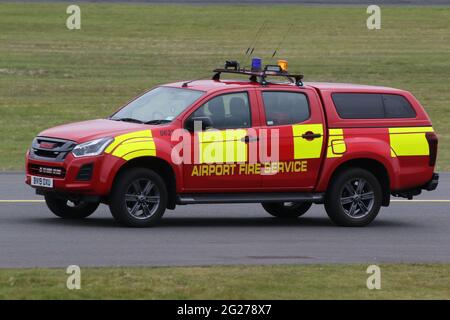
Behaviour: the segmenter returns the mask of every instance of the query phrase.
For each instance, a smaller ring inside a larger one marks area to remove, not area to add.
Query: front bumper
[[[76,158],[69,154],[62,162],[52,161],[47,161],[31,158],[27,152],[26,161],[26,177],[25,182],[29,185],[31,185],[31,176],[40,176],[53,179],[53,188],[32,187],[36,189],[38,194],[54,192],[65,194],[104,196],[109,193],[115,173],[121,165],[122,159],[106,154],[90,157]],[[61,174],[56,176],[55,172]],[[90,175],[88,169],[90,166]]]

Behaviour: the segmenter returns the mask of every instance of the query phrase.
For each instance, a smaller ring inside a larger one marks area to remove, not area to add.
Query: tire
[[[354,227],[359,227],[366,226],[375,219],[380,209],[382,201],[382,190],[379,182],[375,176],[369,171],[359,168],[350,168],[338,174],[331,183],[325,197],[325,208],[328,215],[333,222],[339,226]]]
[[[270,214],[275,217],[280,218],[291,218],[289,219],[297,218],[301,216],[307,212],[312,205],[312,202],[277,202],[275,203],[262,203],[263,208]]]
[[[109,207],[113,217],[122,225],[130,227],[148,227],[153,226],[160,220],[164,213],[167,206],[168,195],[166,186],[163,180],[157,173],[152,170],[144,168],[132,168],[119,174],[114,183],[110,196]]]
[[[45,195],[45,200],[48,207],[55,215],[61,218],[68,219],[82,219],[87,217],[94,213],[99,206],[100,202],[86,202],[84,201],[74,202],[58,197],[51,195]]]

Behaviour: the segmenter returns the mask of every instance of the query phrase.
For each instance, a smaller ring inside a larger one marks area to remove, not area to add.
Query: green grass
[[[82,30],[70,31],[65,28],[66,4],[1,4],[0,6],[0,137],[0,168],[4,170],[23,170],[24,154],[33,137],[42,129],[62,123],[106,116],[133,96],[156,84],[210,75],[210,70],[231,58],[241,59],[262,20],[272,21],[270,31],[266,32],[257,46],[256,54],[267,61],[287,27],[287,21],[293,21],[296,27],[288,36],[278,58],[288,58],[291,70],[302,70],[308,80],[363,83],[399,87],[413,92],[425,106],[433,121],[440,138],[439,170],[450,170],[450,8],[430,7],[382,7],[382,30],[370,31],[366,28],[366,7],[230,6],[143,5],[81,4],[82,16]]]
[[[301,265],[177,267],[117,268],[81,268],[81,290],[67,290],[66,285],[67,276],[64,269],[0,269],[0,299],[450,299],[450,264],[431,264],[427,265],[397,264],[380,265],[381,271],[381,290],[368,290],[366,286],[366,271],[367,265]]]

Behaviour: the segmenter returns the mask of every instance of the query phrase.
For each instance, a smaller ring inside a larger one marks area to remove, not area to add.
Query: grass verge
[[[0,269],[0,299],[450,299],[450,264],[381,264],[381,290],[369,290],[366,286],[368,265],[349,264],[345,265],[333,265],[291,265],[245,266],[179,267],[94,268],[81,268],[81,290],[67,290],[66,285],[67,276],[64,269]]]
[[[0,170],[23,170],[24,154],[34,136],[42,130],[58,124],[106,116],[135,95],[157,84],[211,75],[211,69],[222,64],[225,59],[242,59],[245,50],[254,38],[256,31],[264,20],[271,21],[268,29],[256,44],[255,55],[262,57],[266,63],[288,28],[286,21],[293,21],[296,26],[288,36],[279,51],[278,58],[288,58],[291,70],[302,70],[308,80],[362,83],[397,87],[412,91],[426,108],[440,137],[439,170],[450,170],[450,93],[449,86],[450,64],[450,9],[445,7],[382,7],[382,30],[368,30],[366,26],[366,7],[245,6],[148,5],[124,4],[81,4],[81,30],[68,30],[65,25],[67,4],[10,4],[0,3],[0,135],[3,139],[0,145]]]

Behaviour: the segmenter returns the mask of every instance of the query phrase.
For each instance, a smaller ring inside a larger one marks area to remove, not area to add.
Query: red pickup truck
[[[26,157],[26,182],[43,195],[50,210],[59,217],[73,219],[84,218],[93,213],[101,203],[108,204],[113,217],[126,226],[141,227],[154,225],[167,209],[173,209],[178,205],[209,203],[260,203],[269,214],[281,218],[295,218],[304,214],[314,203],[323,204],[331,220],[341,226],[365,226],[374,219],[382,206],[389,206],[391,195],[410,198],[424,190],[434,190],[438,183],[438,174],[434,172],[437,153],[437,138],[429,118],[417,99],[410,92],[386,87],[334,83],[302,83],[300,76],[288,74],[284,69],[256,71],[216,69],[213,79],[173,83],[159,86],[134,99],[107,118],[62,125],[43,131],[34,139]],[[220,75],[227,72],[250,76],[249,80],[221,80]],[[269,81],[270,76],[282,76],[292,81]]]

